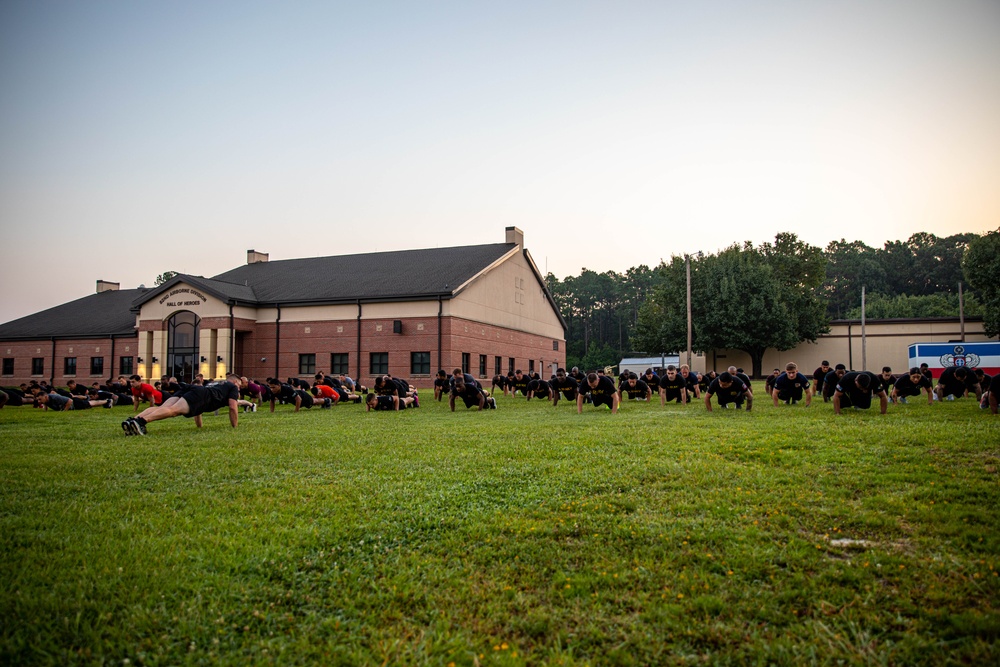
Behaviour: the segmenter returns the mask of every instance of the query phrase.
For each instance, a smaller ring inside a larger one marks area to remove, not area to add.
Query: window
[[[411,375],[430,375],[430,352],[411,352]]]
[[[388,356],[387,352],[374,352],[370,354],[370,373],[373,375],[386,375],[389,371]]]
[[[94,376],[98,376],[102,377],[104,372],[103,365],[104,357],[91,357],[90,362],[90,375]]]
[[[462,353],[462,360],[461,367],[463,373],[470,373],[470,353]]]
[[[508,358],[508,372],[513,373],[515,370],[515,358]]]
[[[133,365],[133,356],[120,356],[119,374],[128,376],[134,374]]]
[[[349,354],[345,353],[331,353],[331,374],[339,375],[340,374],[349,375]]]
[[[559,349],[559,342],[558,340],[554,340],[552,349],[555,351],[558,351]]]
[[[528,365],[528,369],[529,373],[534,373],[535,369],[535,364],[534,360],[529,360]]]
[[[44,358],[32,358],[32,368],[31,375],[44,375]]]
[[[299,375],[314,375],[316,366],[315,362],[316,354],[299,354]]]
[[[485,377],[487,373],[487,355],[479,355],[479,374],[481,377]]]
[[[499,356],[495,356],[495,363],[494,374],[499,376],[502,372],[502,358]]]
[[[75,357],[64,357],[64,376],[75,376],[76,372],[77,358]]]
[[[3,358],[2,373],[4,375],[14,375],[14,358]]]

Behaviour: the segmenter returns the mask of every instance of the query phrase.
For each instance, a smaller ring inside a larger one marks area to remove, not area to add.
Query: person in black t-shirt
[[[630,373],[624,385],[619,388],[619,399],[623,400],[627,394],[629,400],[640,400],[650,402],[652,397],[652,389],[634,373]]]
[[[846,374],[837,382],[832,400],[835,414],[841,414],[841,408],[852,407],[856,409],[870,409],[873,395],[880,397],[880,414],[886,414],[888,399],[877,375],[868,371],[853,371]]]
[[[837,383],[847,372],[846,368],[844,364],[837,364],[833,370],[829,372],[824,379],[822,393],[824,398],[824,402],[829,402],[832,398],[836,390]]]
[[[878,376],[882,390],[890,397],[890,401],[892,401],[891,392],[898,378],[892,373],[891,367],[888,366],[884,366],[881,373]]]
[[[919,397],[921,390],[926,392],[929,405],[933,404],[933,394],[930,381],[921,373],[919,367],[914,367],[909,370],[909,374],[900,376],[896,381],[892,389],[891,397],[892,402],[907,403],[907,397]]]
[[[447,373],[444,369],[441,369],[437,372],[433,387],[435,401],[441,401],[444,395],[450,391],[450,379]]]
[[[685,405],[689,402],[689,398],[686,381],[677,371],[676,367],[672,365],[668,365],[664,376],[659,379],[658,389],[661,400],[661,406],[663,406],[668,402],[675,401]]]
[[[311,409],[314,404],[314,399],[310,392],[296,388],[289,384],[285,383],[281,383],[276,379],[272,378],[268,380],[268,386],[271,397],[270,400],[270,411],[274,413],[276,401],[285,404],[295,404],[295,412],[299,412],[301,408]]]
[[[745,401],[747,411],[751,411],[753,397],[751,391],[740,378],[733,376],[727,371],[720,374],[710,385],[704,396],[704,401],[708,412],[712,412],[711,397],[716,395],[720,408],[726,409],[729,404],[733,404],[736,409],[741,409]]]
[[[829,400],[824,391],[825,381],[831,370],[830,364],[827,360],[823,360],[818,368],[814,372],[812,378],[813,382],[811,391],[813,395],[820,394],[824,395],[824,403]]]
[[[946,368],[942,373],[934,390],[940,400],[951,400],[965,396],[967,392],[974,394],[979,402],[982,392],[975,374],[965,367],[953,367]]]
[[[408,407],[413,403],[414,399],[408,396],[401,397],[396,394],[368,394],[366,397],[366,411],[381,411],[385,410],[392,411],[399,411]]]
[[[521,369],[517,369],[514,374],[511,384],[511,395],[515,397],[518,391],[523,396],[527,396],[527,386],[530,381],[530,378],[522,373]]]
[[[798,371],[797,366],[794,362],[786,363],[786,370],[774,380],[774,387],[772,391],[773,404],[776,408],[782,400],[785,404],[796,403],[804,397],[807,408],[811,403],[812,395],[809,391],[810,383],[807,377]]]
[[[527,400],[531,400],[532,398],[547,399],[551,399],[552,391],[550,384],[547,381],[539,379],[532,379],[527,386]]]
[[[654,372],[652,368],[647,368],[644,374],[639,378],[647,384],[653,393],[659,393],[659,376]]]
[[[767,395],[772,395],[774,387],[774,383],[777,378],[781,373],[781,371],[779,368],[775,368],[770,375],[765,378],[765,390]]]
[[[576,401],[579,390],[579,383],[572,378],[568,376],[564,368],[558,368],[554,379],[549,382],[552,388],[552,398],[553,406],[557,405],[560,399],[560,394],[568,401]]]
[[[474,383],[467,383],[465,378],[461,376],[455,376],[453,380],[449,403],[451,411],[455,411],[456,398],[461,398],[467,409],[478,405],[478,410],[489,409],[496,409],[496,403],[495,398],[488,396],[488,394]]]
[[[583,405],[585,396],[590,396],[592,404],[596,407],[602,405],[609,405],[613,414],[617,413],[619,406],[619,396],[613,380],[607,376],[589,373],[585,382],[580,385],[577,401],[578,414],[582,414]]]
[[[491,396],[495,395],[495,391],[499,389],[505,397],[508,393],[508,388],[507,377],[502,374],[497,374],[492,377],[490,394]]]
[[[201,415],[205,412],[211,412],[228,406],[231,427],[236,428],[238,424],[239,376],[234,373],[229,373],[225,381],[208,386],[182,385],[180,392],[168,399],[160,406],[151,407],[134,417],[130,417],[121,424],[126,435],[146,435],[146,424],[150,422],[180,416],[193,418],[197,427],[202,428]]]
[[[695,399],[700,398],[701,395],[699,381],[699,376],[697,372],[691,371],[687,364],[680,365],[680,375],[685,380],[688,392],[693,395]]]

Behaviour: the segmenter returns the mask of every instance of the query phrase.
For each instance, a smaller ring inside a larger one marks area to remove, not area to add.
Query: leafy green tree
[[[843,239],[829,243],[826,248],[826,279],[822,286],[826,299],[827,316],[837,319],[847,317],[848,310],[860,305],[861,291],[862,286],[874,287],[885,284],[886,272],[878,258],[878,251],[860,241],[848,242]]]
[[[982,312],[986,334],[991,337],[1000,335],[1000,283],[996,280],[1000,272],[1000,228],[973,240],[964,254],[962,264],[966,280],[977,291],[982,307]]]
[[[168,282],[178,274],[176,271],[165,271],[157,276],[155,281],[155,285],[158,286],[164,284]]]
[[[941,293],[913,296],[904,294],[893,296],[875,293],[866,295],[866,318],[873,319],[947,317],[959,317],[959,297],[957,293]],[[968,316],[981,315],[982,309],[974,294],[967,293],[964,299],[964,313]],[[861,319],[860,304],[846,314],[846,319]]]
[[[792,234],[779,234],[774,241],[755,248],[749,243],[731,246],[717,254],[692,258],[692,339],[695,350],[740,349],[752,358],[754,376],[760,376],[763,356],[768,348],[787,350],[804,340],[814,340],[827,329],[823,303],[817,288],[825,278],[825,261],[821,250],[800,241]],[[683,258],[676,257],[657,268],[662,280],[641,310],[634,340],[635,346],[648,352],[681,350],[686,348],[686,278]]]

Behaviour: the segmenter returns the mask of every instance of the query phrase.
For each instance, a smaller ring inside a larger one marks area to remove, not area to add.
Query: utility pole
[[[865,286],[862,287],[861,310],[862,345],[862,366],[861,370],[867,370],[866,351],[866,297]]]
[[[687,337],[686,364],[690,367],[692,360],[692,309],[691,286],[691,274],[690,259],[689,255],[685,255],[686,277],[687,313]]]

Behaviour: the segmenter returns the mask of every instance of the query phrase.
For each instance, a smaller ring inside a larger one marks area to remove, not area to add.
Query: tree
[[[873,319],[951,317],[959,317],[959,297],[957,293],[940,292],[935,294],[914,296],[904,294],[893,296],[875,293],[868,294],[866,298],[866,317]],[[983,311],[974,294],[966,293],[964,300],[964,313],[969,316],[980,315]],[[861,319],[861,309],[860,304],[846,313],[846,319]]]
[[[847,242],[843,239],[828,244],[826,248],[826,279],[822,286],[827,302],[827,314],[832,318],[845,318],[850,309],[860,305],[861,287],[866,285],[870,290],[882,285],[886,282],[886,270],[880,262],[877,250],[868,246],[860,241]]]
[[[984,319],[984,328],[987,335],[991,337],[1000,335],[1000,283],[996,280],[1000,272],[1000,228],[976,239],[971,242],[963,257],[962,264],[965,278],[978,293]]]
[[[178,274],[176,271],[165,271],[157,276],[155,283],[156,286],[159,286],[168,282]]]
[[[691,259],[693,347],[700,351],[715,349],[740,349],[752,358],[754,376],[760,376],[764,352],[769,348],[790,349],[805,340],[813,341],[827,329],[824,307],[818,288],[825,278],[824,257],[820,249],[801,242],[792,234],[779,234],[774,241],[755,248],[749,243],[731,246],[716,255],[700,255]],[[674,256],[669,264],[663,263],[657,268],[662,282],[654,288],[652,296],[641,310],[633,345],[648,352],[677,351],[686,348],[686,278],[683,258]]]

